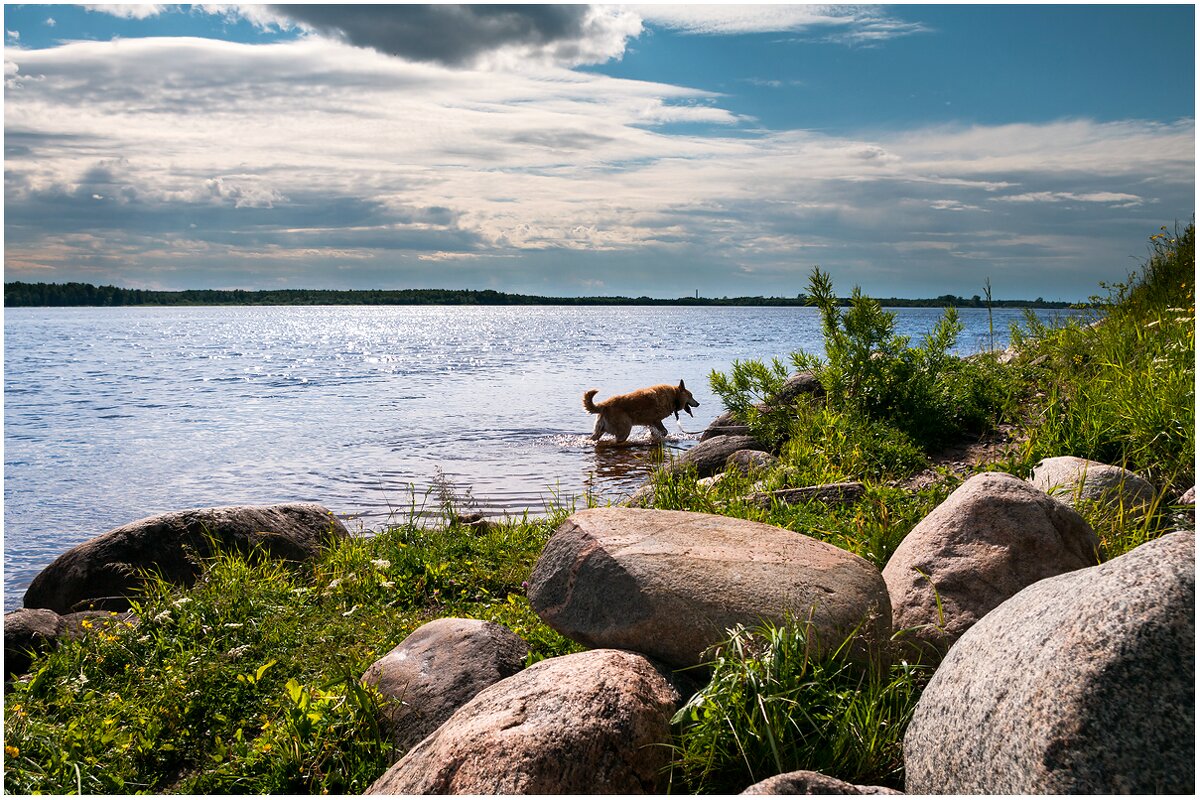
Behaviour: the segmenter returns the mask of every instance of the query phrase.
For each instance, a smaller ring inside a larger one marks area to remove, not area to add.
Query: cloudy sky
[[[838,291],[914,297],[979,294],[988,279],[997,297],[1081,300],[1136,268],[1158,226],[1190,221],[1195,207],[1194,6],[692,6],[5,5],[4,9],[5,280],[106,283],[138,288],[470,288],[559,295],[796,295],[814,263],[832,273]]]

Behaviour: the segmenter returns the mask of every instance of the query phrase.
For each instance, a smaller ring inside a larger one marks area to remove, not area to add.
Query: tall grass
[[[1073,455],[1126,467],[1177,493],[1195,483],[1195,287],[1194,224],[1171,235],[1165,229],[1151,238],[1151,254],[1140,273],[1130,275],[1127,281],[1105,286],[1108,296],[1094,298],[1098,316],[1092,324],[1068,323],[1053,328],[1030,322],[1014,331],[1015,339],[1023,348],[1027,362],[1037,362],[1029,378],[1034,393],[1023,422],[1030,460],[1059,455]]]
[[[712,679],[683,706],[672,721],[677,728],[675,757],[670,768],[671,791],[732,794],[773,775],[800,769],[814,770],[852,782],[902,787],[902,738],[928,671],[902,662],[883,672],[854,663],[846,655],[850,639],[828,652],[820,654],[809,625],[794,623],[735,629],[710,665]]]

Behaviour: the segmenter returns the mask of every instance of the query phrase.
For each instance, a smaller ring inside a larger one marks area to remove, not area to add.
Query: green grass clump
[[[389,766],[390,744],[376,726],[381,697],[358,680],[367,667],[425,622],[448,615],[484,619],[507,626],[530,642],[532,661],[579,648],[544,625],[529,606],[522,586],[558,517],[493,526],[482,532],[454,524],[429,530],[410,523],[369,538],[354,538],[334,544],[318,562],[298,570],[271,561],[221,553],[205,561],[201,579],[186,591],[151,577],[136,608],[139,625],[100,627],[78,641],[67,641],[34,664],[32,676],[16,683],[5,699],[5,791],[11,793],[360,793]]]
[[[670,776],[672,792],[735,794],[754,783],[777,774],[802,769],[813,770],[851,782],[902,787],[902,754],[903,734],[928,675],[925,669],[904,663],[882,670],[867,668],[846,657],[851,638],[830,652],[819,652],[809,627],[799,623],[733,630],[710,665],[711,679],[675,716],[676,748]]]
[[[1028,366],[1031,398],[1022,421],[1031,460],[1060,455],[1073,455],[1125,467],[1145,476],[1159,487],[1170,487],[1177,494],[1195,483],[1195,287],[1194,224],[1172,236],[1163,231],[1151,238],[1151,255],[1140,274],[1131,275],[1127,281],[1108,286],[1108,298],[1094,298],[1098,314],[1093,323],[1068,322],[1055,326],[1043,326],[1031,319],[1014,333]]]

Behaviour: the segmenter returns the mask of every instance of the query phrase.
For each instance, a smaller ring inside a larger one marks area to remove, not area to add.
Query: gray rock
[[[746,795],[898,795],[902,793],[894,789],[880,786],[858,785],[839,780],[814,771],[800,770],[774,776],[759,782],[745,789],[741,794]]]
[[[1047,579],[1030,586],[987,615],[952,648],[921,697],[904,740],[907,791],[916,794],[1195,794],[1195,536],[1174,532],[1102,565]]]
[[[390,735],[397,758],[435,730],[459,708],[485,688],[522,670],[530,649],[523,639],[502,626],[489,622],[471,619],[443,618],[422,625],[366,671],[361,680],[377,687],[388,701],[383,710],[381,727]]]
[[[34,655],[46,652],[63,632],[65,624],[61,616],[53,611],[45,608],[31,608],[25,607],[4,615],[3,629],[4,637],[4,669],[6,681],[9,675],[22,675],[29,669]]]
[[[737,420],[732,411],[725,411],[712,421],[700,437],[700,441],[704,442],[715,437],[732,435],[737,436],[750,436],[750,430],[748,425]]]
[[[1074,505],[1078,500],[1097,501],[1122,501],[1127,508],[1147,504],[1153,501],[1157,493],[1154,487],[1147,481],[1131,471],[1118,467],[1071,456],[1042,459],[1034,468],[1030,483],[1067,504]]]
[[[809,371],[793,373],[786,379],[779,392],[771,399],[774,404],[791,404],[798,398],[804,396],[818,398],[826,396],[825,390],[816,377]]]
[[[859,482],[840,483],[788,488],[767,492],[758,492],[748,497],[746,502],[764,508],[769,508],[776,503],[792,505],[816,501],[829,506],[849,504],[857,501],[865,495],[865,486]]]
[[[61,635],[71,639],[79,639],[89,635],[94,631],[106,629],[115,626],[135,627],[140,621],[139,616],[132,612],[119,613],[110,611],[98,610],[71,613],[62,616],[64,627]]]
[[[655,496],[655,490],[653,482],[647,482],[634,491],[630,496],[622,505],[634,508],[644,508],[648,507],[653,503]]]
[[[1195,505],[1195,485],[1181,495],[1177,502],[1180,505]]]
[[[367,790],[367,794],[645,794],[663,790],[663,769],[671,759],[669,720],[682,698],[676,688],[650,661],[638,654],[612,650],[595,650],[542,661],[483,690],[392,767]]]
[[[875,567],[856,555],[806,536],[756,522],[700,513],[599,507],[575,513],[562,524],[548,542],[533,571],[528,592],[531,606],[553,629],[587,646],[622,648],[644,653],[678,669],[702,664],[709,648],[727,638],[727,630],[737,625],[755,626],[764,621],[782,622],[790,616],[810,619],[819,643],[836,647],[862,622],[855,655],[878,651],[891,634],[887,589]]]
[[[123,598],[138,587],[138,569],[158,570],[166,580],[188,586],[199,574],[198,559],[212,554],[210,538],[223,548],[248,553],[256,551],[270,558],[298,561],[314,558],[330,538],[349,536],[347,529],[328,509],[316,504],[293,503],[270,506],[236,506],[180,511],[143,519],[115,529],[83,543],[62,554],[33,579],[24,597],[25,606],[48,608],[65,614],[91,605],[120,611],[130,607]],[[103,597],[105,604],[89,603]]]
[[[764,451],[751,449],[736,450],[728,456],[725,466],[725,472],[735,471],[747,474],[754,472],[760,473],[769,469],[779,462],[778,458]]]
[[[934,664],[955,640],[991,610],[1026,586],[1044,578],[1097,564],[1100,540],[1078,513],[1018,478],[1002,473],[981,473],[970,478],[913,529],[896,550],[882,572],[890,594],[895,630],[907,630],[904,639],[912,656]]]
[[[786,379],[779,392],[767,403],[754,404],[759,412],[768,412],[772,405],[790,405],[803,395],[817,398],[825,396],[825,391],[817,379],[809,372],[798,372],[792,374]],[[751,436],[749,426],[738,420],[731,411],[725,411],[712,421],[700,437],[701,442],[720,436]]]
[[[768,451],[768,447],[751,436],[719,436],[701,442],[688,450],[680,457],[664,468],[671,472],[678,472],[688,467],[694,467],[698,478],[707,477],[724,470],[728,459],[734,453],[740,450]]]

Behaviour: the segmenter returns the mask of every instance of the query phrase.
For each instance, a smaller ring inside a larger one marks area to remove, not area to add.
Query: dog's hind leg
[[[615,422],[613,426],[610,430],[616,437],[617,443],[622,443],[626,441],[633,427],[632,422],[626,418],[621,418]]]

